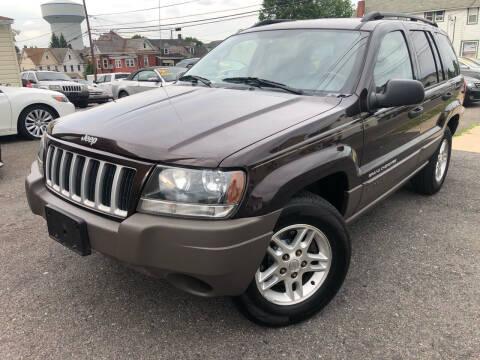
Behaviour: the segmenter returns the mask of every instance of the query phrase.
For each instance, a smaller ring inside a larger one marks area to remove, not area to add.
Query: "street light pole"
[[[92,60],[92,64],[94,75],[94,80],[96,83],[97,79],[97,67],[95,66],[95,62],[93,44],[91,35],[91,31],[90,27],[88,14],[86,4],[86,0],[83,0],[83,5],[86,19],[87,23],[87,28],[90,45],[91,56]]]

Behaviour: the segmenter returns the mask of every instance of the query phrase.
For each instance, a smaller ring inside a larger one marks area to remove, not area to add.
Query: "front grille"
[[[480,88],[480,83],[475,83],[475,86],[478,88]]]
[[[80,86],[72,85],[63,85],[62,87],[63,91],[70,92],[79,92],[81,91],[81,87]]]
[[[135,178],[136,170],[130,167],[122,166],[99,160],[62,149],[54,145],[50,145],[46,154],[45,173],[47,186],[56,193],[72,201],[100,212],[120,217],[127,217],[129,205]]]

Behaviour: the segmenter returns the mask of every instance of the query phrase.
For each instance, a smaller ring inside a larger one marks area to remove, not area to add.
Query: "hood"
[[[61,85],[72,86],[82,86],[84,85],[71,81],[58,81],[44,80],[40,80],[39,83],[41,85],[58,85],[63,86]]]
[[[37,94],[42,93],[46,95],[50,95],[54,96],[63,95],[56,91],[44,89],[37,88],[17,87],[4,86],[0,86],[0,90],[4,93],[8,95],[23,95],[27,96],[29,94]]]
[[[296,124],[335,107],[341,101],[337,98],[327,97],[300,96],[276,91],[228,89],[173,85],[166,88],[159,88],[128,97],[90,110],[73,114],[56,122],[50,131],[54,137],[89,147],[81,138],[85,135],[98,138],[91,147],[101,150],[133,158],[158,162],[196,166],[215,167],[225,158],[243,148]]]

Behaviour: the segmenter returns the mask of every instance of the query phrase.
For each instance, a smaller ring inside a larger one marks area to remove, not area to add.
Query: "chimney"
[[[178,37],[178,39],[182,39],[182,36],[179,32]]]
[[[364,16],[365,12],[365,0],[359,0],[357,6],[356,18],[357,17],[359,17],[360,18]]]

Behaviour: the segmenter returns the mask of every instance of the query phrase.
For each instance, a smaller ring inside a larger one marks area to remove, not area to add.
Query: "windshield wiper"
[[[302,90],[290,87],[287,85],[280,83],[268,80],[255,77],[232,77],[228,78],[222,79],[223,82],[227,82],[240,84],[244,84],[260,88],[264,87],[277,88],[282,89],[289,92],[300,95],[304,93]]]
[[[211,87],[211,82],[210,80],[200,76],[194,75],[184,75],[179,78],[180,81],[191,81],[197,83],[199,81],[206,85],[206,86]]]

